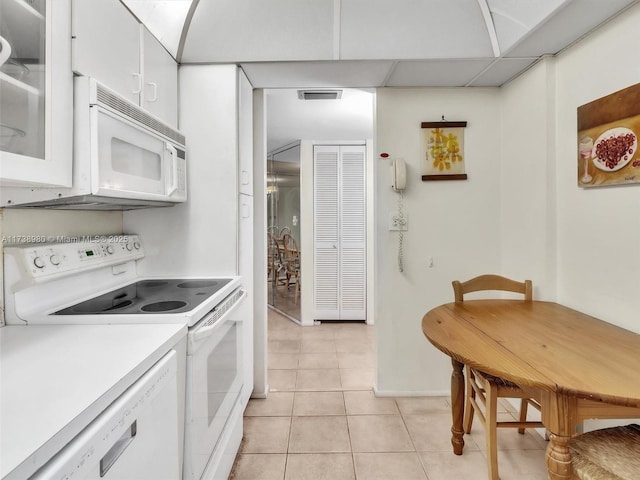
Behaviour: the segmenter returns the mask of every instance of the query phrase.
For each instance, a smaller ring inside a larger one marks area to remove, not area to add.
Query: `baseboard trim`
[[[269,385],[266,385],[265,390],[266,391],[260,392],[253,391],[250,397],[250,398],[261,399],[266,399],[268,396],[269,389]]]
[[[449,390],[437,391],[430,390],[426,391],[417,391],[413,390],[411,391],[389,390],[381,390],[374,386],[373,389],[374,395],[377,397],[438,397],[442,396],[449,397],[451,392]]]

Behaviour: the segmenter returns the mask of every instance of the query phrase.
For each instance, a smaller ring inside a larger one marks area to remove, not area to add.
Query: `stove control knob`
[[[140,248],[140,243],[136,241],[133,245],[136,250],[139,250]]]
[[[133,250],[132,249],[132,245],[128,243],[126,245],[126,249],[129,251]]]
[[[37,257],[33,260],[33,264],[39,269],[40,269],[44,268],[45,264],[43,259],[41,257]]]
[[[60,264],[60,259],[57,255],[53,254],[55,255],[51,255],[50,259],[51,265],[52,263],[55,267],[56,266]]]
[[[106,252],[110,255],[114,253],[114,249],[113,246],[109,245],[106,248]]]

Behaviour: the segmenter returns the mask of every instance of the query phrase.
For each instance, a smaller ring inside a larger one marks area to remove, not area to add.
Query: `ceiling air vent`
[[[340,99],[342,95],[342,90],[298,90],[298,98],[302,100],[333,100]]]

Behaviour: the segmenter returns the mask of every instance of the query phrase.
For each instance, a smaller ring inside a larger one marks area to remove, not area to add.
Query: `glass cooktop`
[[[138,281],[107,293],[55,312],[54,315],[134,314],[175,313],[189,312],[214,294],[232,280],[224,277],[223,279],[154,279]]]

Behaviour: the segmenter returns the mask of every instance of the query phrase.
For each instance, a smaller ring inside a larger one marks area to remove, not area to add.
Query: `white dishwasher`
[[[72,479],[89,480],[104,478],[114,480],[175,480],[180,478],[181,467],[178,454],[177,356],[175,351],[170,351],[120,396],[46,464],[33,475],[30,480]]]

